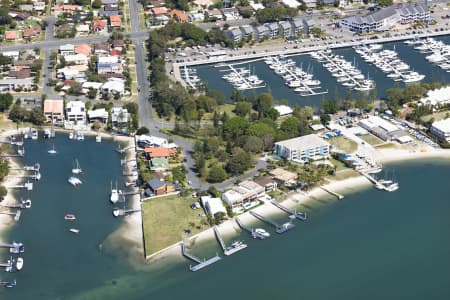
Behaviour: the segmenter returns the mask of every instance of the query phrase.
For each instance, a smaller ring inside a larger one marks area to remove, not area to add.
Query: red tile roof
[[[5,39],[8,40],[14,40],[18,39],[18,35],[16,31],[6,31],[5,34]]]
[[[150,156],[151,158],[162,157],[169,157],[174,155],[175,153],[176,155],[176,150],[174,149],[170,149],[162,147],[146,147],[144,150],[144,152]]]

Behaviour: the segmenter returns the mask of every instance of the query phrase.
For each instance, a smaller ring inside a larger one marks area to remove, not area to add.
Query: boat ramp
[[[199,258],[187,252],[186,245],[182,241],[181,247],[182,251],[182,255],[188,259],[192,260],[193,261],[198,264],[194,265],[195,266],[190,265],[190,270],[193,272],[197,271],[206,267],[222,259],[221,258],[221,257],[217,255],[209,259],[200,260]]]
[[[283,211],[287,213],[294,218],[298,219],[299,220],[304,221],[307,219],[307,215],[306,212],[297,212],[296,210],[292,210],[275,201],[271,201],[272,204],[277,207]]]
[[[245,243],[238,241],[232,243],[231,246],[229,246],[227,247],[221,235],[217,226],[214,226],[213,229],[216,237],[225,255],[228,256],[233,254],[237,252],[246,248],[247,248],[247,245]]]
[[[281,234],[295,227],[295,225],[291,222],[287,222],[281,225],[276,222],[261,215],[253,211],[250,211],[249,213],[256,218],[271,225],[275,227],[277,233]]]

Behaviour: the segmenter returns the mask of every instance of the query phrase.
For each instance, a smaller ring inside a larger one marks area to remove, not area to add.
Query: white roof
[[[60,51],[74,51],[75,47],[73,44],[63,44],[65,45],[61,45],[59,48]]]
[[[101,87],[102,90],[106,90],[110,92],[117,92],[122,94],[123,93],[125,89],[125,85],[123,80],[118,78],[111,78],[111,79],[104,83]]]
[[[309,127],[311,127],[313,131],[317,131],[322,130],[325,128],[322,124],[313,124]]]
[[[100,118],[107,119],[108,117],[108,112],[104,109],[106,108],[99,108],[101,109],[97,109],[88,111],[88,116],[90,119],[93,118]]]
[[[421,99],[420,102],[423,104],[428,105],[432,105],[443,104],[447,102],[450,102],[450,86],[446,87],[444,87],[439,89],[431,90],[427,92],[427,96]]]
[[[13,57],[18,57],[19,55],[19,51],[4,51],[6,52],[2,52],[3,57],[4,56]]]
[[[66,109],[67,113],[72,114],[80,114],[85,112],[85,103],[81,101],[69,101],[66,105]]]
[[[330,144],[315,134],[309,134],[311,135],[307,135],[282,141],[276,143],[276,145],[280,145],[291,149],[305,149],[318,147],[325,146],[329,146]]]
[[[259,3],[255,3],[254,1],[250,1],[249,5],[255,10],[255,11],[260,9],[264,9],[266,7],[263,4]]]
[[[389,133],[395,131],[399,130],[399,128],[395,125],[377,116],[369,116],[369,118],[360,120],[360,123],[371,129],[377,127],[378,127],[384,130]]]
[[[222,194],[222,199],[228,203],[230,205],[232,205],[234,203],[239,202],[243,200],[243,195],[240,193],[232,189],[227,191]]]
[[[440,131],[445,133],[448,134],[450,133],[450,118],[449,118],[439,121],[433,123],[432,126],[433,127]]]
[[[296,7],[300,6],[300,3],[298,1],[294,0],[281,0],[282,3],[289,7],[294,8],[298,8]]]
[[[288,115],[293,113],[293,111],[289,106],[285,105],[278,105],[274,106],[274,109],[278,111],[281,117],[282,116]]]
[[[398,137],[395,138],[401,143],[408,143],[413,141],[413,140],[410,136],[406,135]]]
[[[161,145],[166,145],[168,144],[168,140],[167,139],[154,136],[142,135],[138,136],[136,136],[138,142],[141,141],[154,145],[163,146]]]
[[[196,0],[192,1],[195,2],[193,3],[199,6],[205,6],[207,7],[213,4],[213,0]]]
[[[91,88],[98,90],[102,85],[102,83],[98,82],[89,82],[87,81],[82,84],[82,88],[88,89]]]
[[[87,32],[85,31],[89,32],[90,28],[89,29],[89,25],[85,24],[79,24],[78,26],[77,24],[76,30],[80,32]]]
[[[117,63],[119,61],[117,56],[102,56],[98,58],[98,63]]]
[[[79,61],[83,62],[87,62],[88,60],[87,56],[83,54],[75,54],[73,55],[67,55],[64,57],[66,62],[70,63],[71,62],[79,62]]]
[[[221,212],[226,214],[227,213],[226,209],[223,204],[222,200],[219,198],[213,198],[210,196],[202,196],[201,199],[202,204],[209,213],[213,216],[217,213]]]

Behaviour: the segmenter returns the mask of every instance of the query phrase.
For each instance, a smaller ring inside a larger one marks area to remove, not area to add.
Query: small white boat
[[[73,233],[77,234],[81,231],[78,229],[74,228],[70,228],[69,231]]]
[[[99,143],[103,140],[102,139],[100,135],[97,135],[96,138],[96,142]]]
[[[78,174],[82,173],[82,170],[77,159],[75,161],[75,165],[73,169],[72,168],[72,173],[74,174]]]
[[[68,181],[68,182],[74,186],[76,186],[82,184],[82,181],[76,177],[73,176],[69,178]]]
[[[80,141],[84,140],[84,134],[81,132],[77,132],[77,133],[76,137],[78,141]]]
[[[16,268],[19,272],[23,267],[23,265],[24,261],[22,257],[18,257],[16,263]]]
[[[270,233],[265,230],[261,228],[256,228],[255,230],[255,234],[256,233],[261,236],[265,238],[270,237]]]
[[[112,182],[111,185],[111,187],[110,202],[114,204],[115,203],[117,203],[120,199],[121,194],[122,196],[122,191],[117,188],[117,183],[116,181],[116,186],[115,190],[112,186]]]
[[[49,151],[48,149],[48,153],[50,154],[57,154],[57,152],[55,148],[54,143],[52,147]]]
[[[66,214],[64,218],[66,220],[71,221],[76,220],[76,216],[73,214]]]
[[[74,138],[74,134],[75,133],[71,132],[69,134],[69,140],[73,140]]]

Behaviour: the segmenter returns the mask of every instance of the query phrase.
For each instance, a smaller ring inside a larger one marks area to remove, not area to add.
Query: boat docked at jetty
[[[248,69],[240,67],[241,68],[235,68],[232,64],[228,65],[230,72],[222,76],[222,78],[234,86],[236,89],[241,90],[255,89],[258,88],[265,87],[264,81],[250,71],[250,66]]]
[[[75,214],[66,214],[64,217],[65,220],[71,221],[76,220],[76,218]]]
[[[110,201],[110,202],[114,204],[118,202],[123,195],[123,191],[118,189],[117,185],[117,181],[116,183],[116,187],[114,189],[111,182],[111,186]]]
[[[257,228],[252,231],[252,235],[254,238],[261,239],[265,239],[269,237],[270,237],[270,233],[265,230],[261,228]]]
[[[450,45],[445,44],[443,41],[438,41],[433,38],[426,38],[428,39],[421,40],[416,44],[419,44],[413,48],[422,53],[431,53],[424,58],[429,61],[429,62],[435,64],[445,71],[450,72]]]
[[[78,185],[82,184],[82,181],[78,178],[74,176],[71,176],[68,180],[69,183],[74,186],[78,186]]]
[[[9,247],[10,253],[15,254],[17,254],[25,252],[25,249],[23,243],[14,241],[12,244],[6,245],[5,246]]]
[[[16,267],[17,271],[18,271],[22,270],[24,262],[24,261],[22,257],[18,257],[16,263]]]
[[[38,132],[35,128],[29,127],[27,131],[24,134],[24,139],[30,139],[37,140],[38,138]]]

